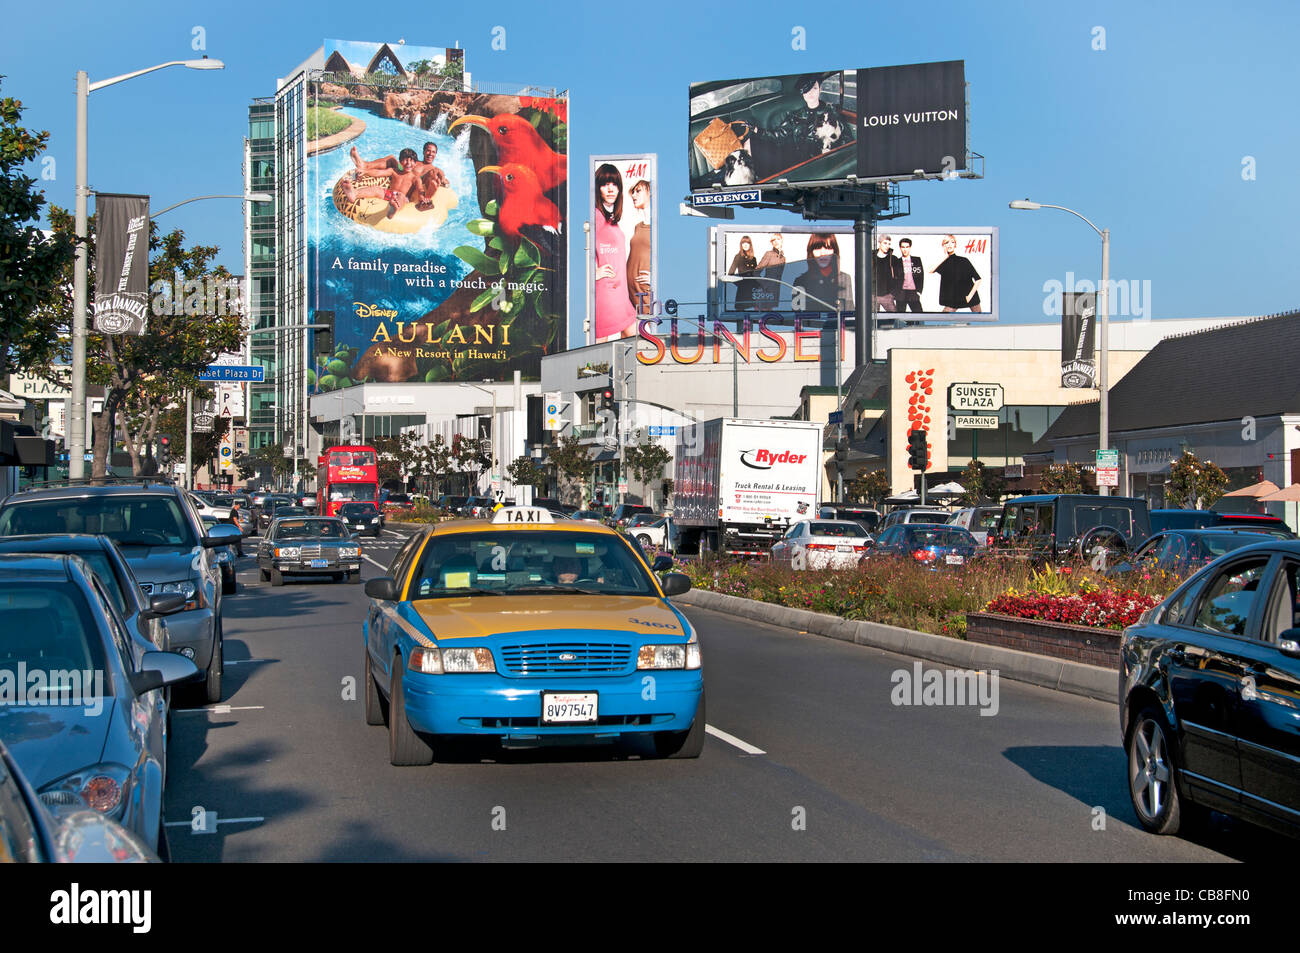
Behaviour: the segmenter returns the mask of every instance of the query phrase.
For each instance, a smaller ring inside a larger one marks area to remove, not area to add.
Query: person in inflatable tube
[[[396,158],[389,156],[376,160],[362,161],[354,145],[350,153],[357,168],[352,179],[344,179],[341,184],[344,196],[350,201],[368,197],[381,198],[391,205],[386,217],[392,218],[407,202],[415,202],[417,210],[424,211],[432,208],[434,195],[439,187],[448,184],[445,174],[432,164],[438,148],[433,142],[424,145],[424,162],[419,161],[413,149],[403,149]],[[356,186],[355,179],[362,175],[389,179],[388,188],[381,185]]]

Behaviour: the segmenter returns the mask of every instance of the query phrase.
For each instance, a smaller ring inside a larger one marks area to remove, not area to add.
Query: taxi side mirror
[[[666,597],[684,594],[691,589],[691,582],[689,576],[683,573],[668,573],[662,577],[661,586]]]
[[[399,587],[395,579],[389,576],[382,576],[367,580],[364,589],[367,596],[383,601],[396,601],[399,594]]]

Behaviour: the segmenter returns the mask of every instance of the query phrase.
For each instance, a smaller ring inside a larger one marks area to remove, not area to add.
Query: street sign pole
[[[186,390],[186,423],[185,446],[184,477],[184,485],[187,490],[193,490],[193,476],[191,466],[192,442],[192,391]]]

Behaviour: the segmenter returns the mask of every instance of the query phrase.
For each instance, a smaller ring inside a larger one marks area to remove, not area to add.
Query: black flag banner
[[[1062,316],[1061,374],[1061,388],[1092,388],[1096,386],[1095,338],[1096,292],[1064,293]]]
[[[96,193],[96,288],[93,327],[97,333],[143,335],[147,329],[148,306],[149,196]]]

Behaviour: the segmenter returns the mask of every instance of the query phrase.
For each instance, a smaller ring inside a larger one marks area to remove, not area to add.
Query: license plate
[[[850,545],[836,545],[836,551],[842,553],[850,553],[853,551],[853,547]]]
[[[945,558],[947,564],[954,565],[960,565],[964,563],[964,557],[959,555],[947,555]]]
[[[312,559],[310,563],[311,568],[326,568],[330,562],[326,559]]]
[[[546,724],[567,723],[593,723],[597,720],[598,698],[597,693],[553,693],[543,692],[542,697],[542,722]]]

